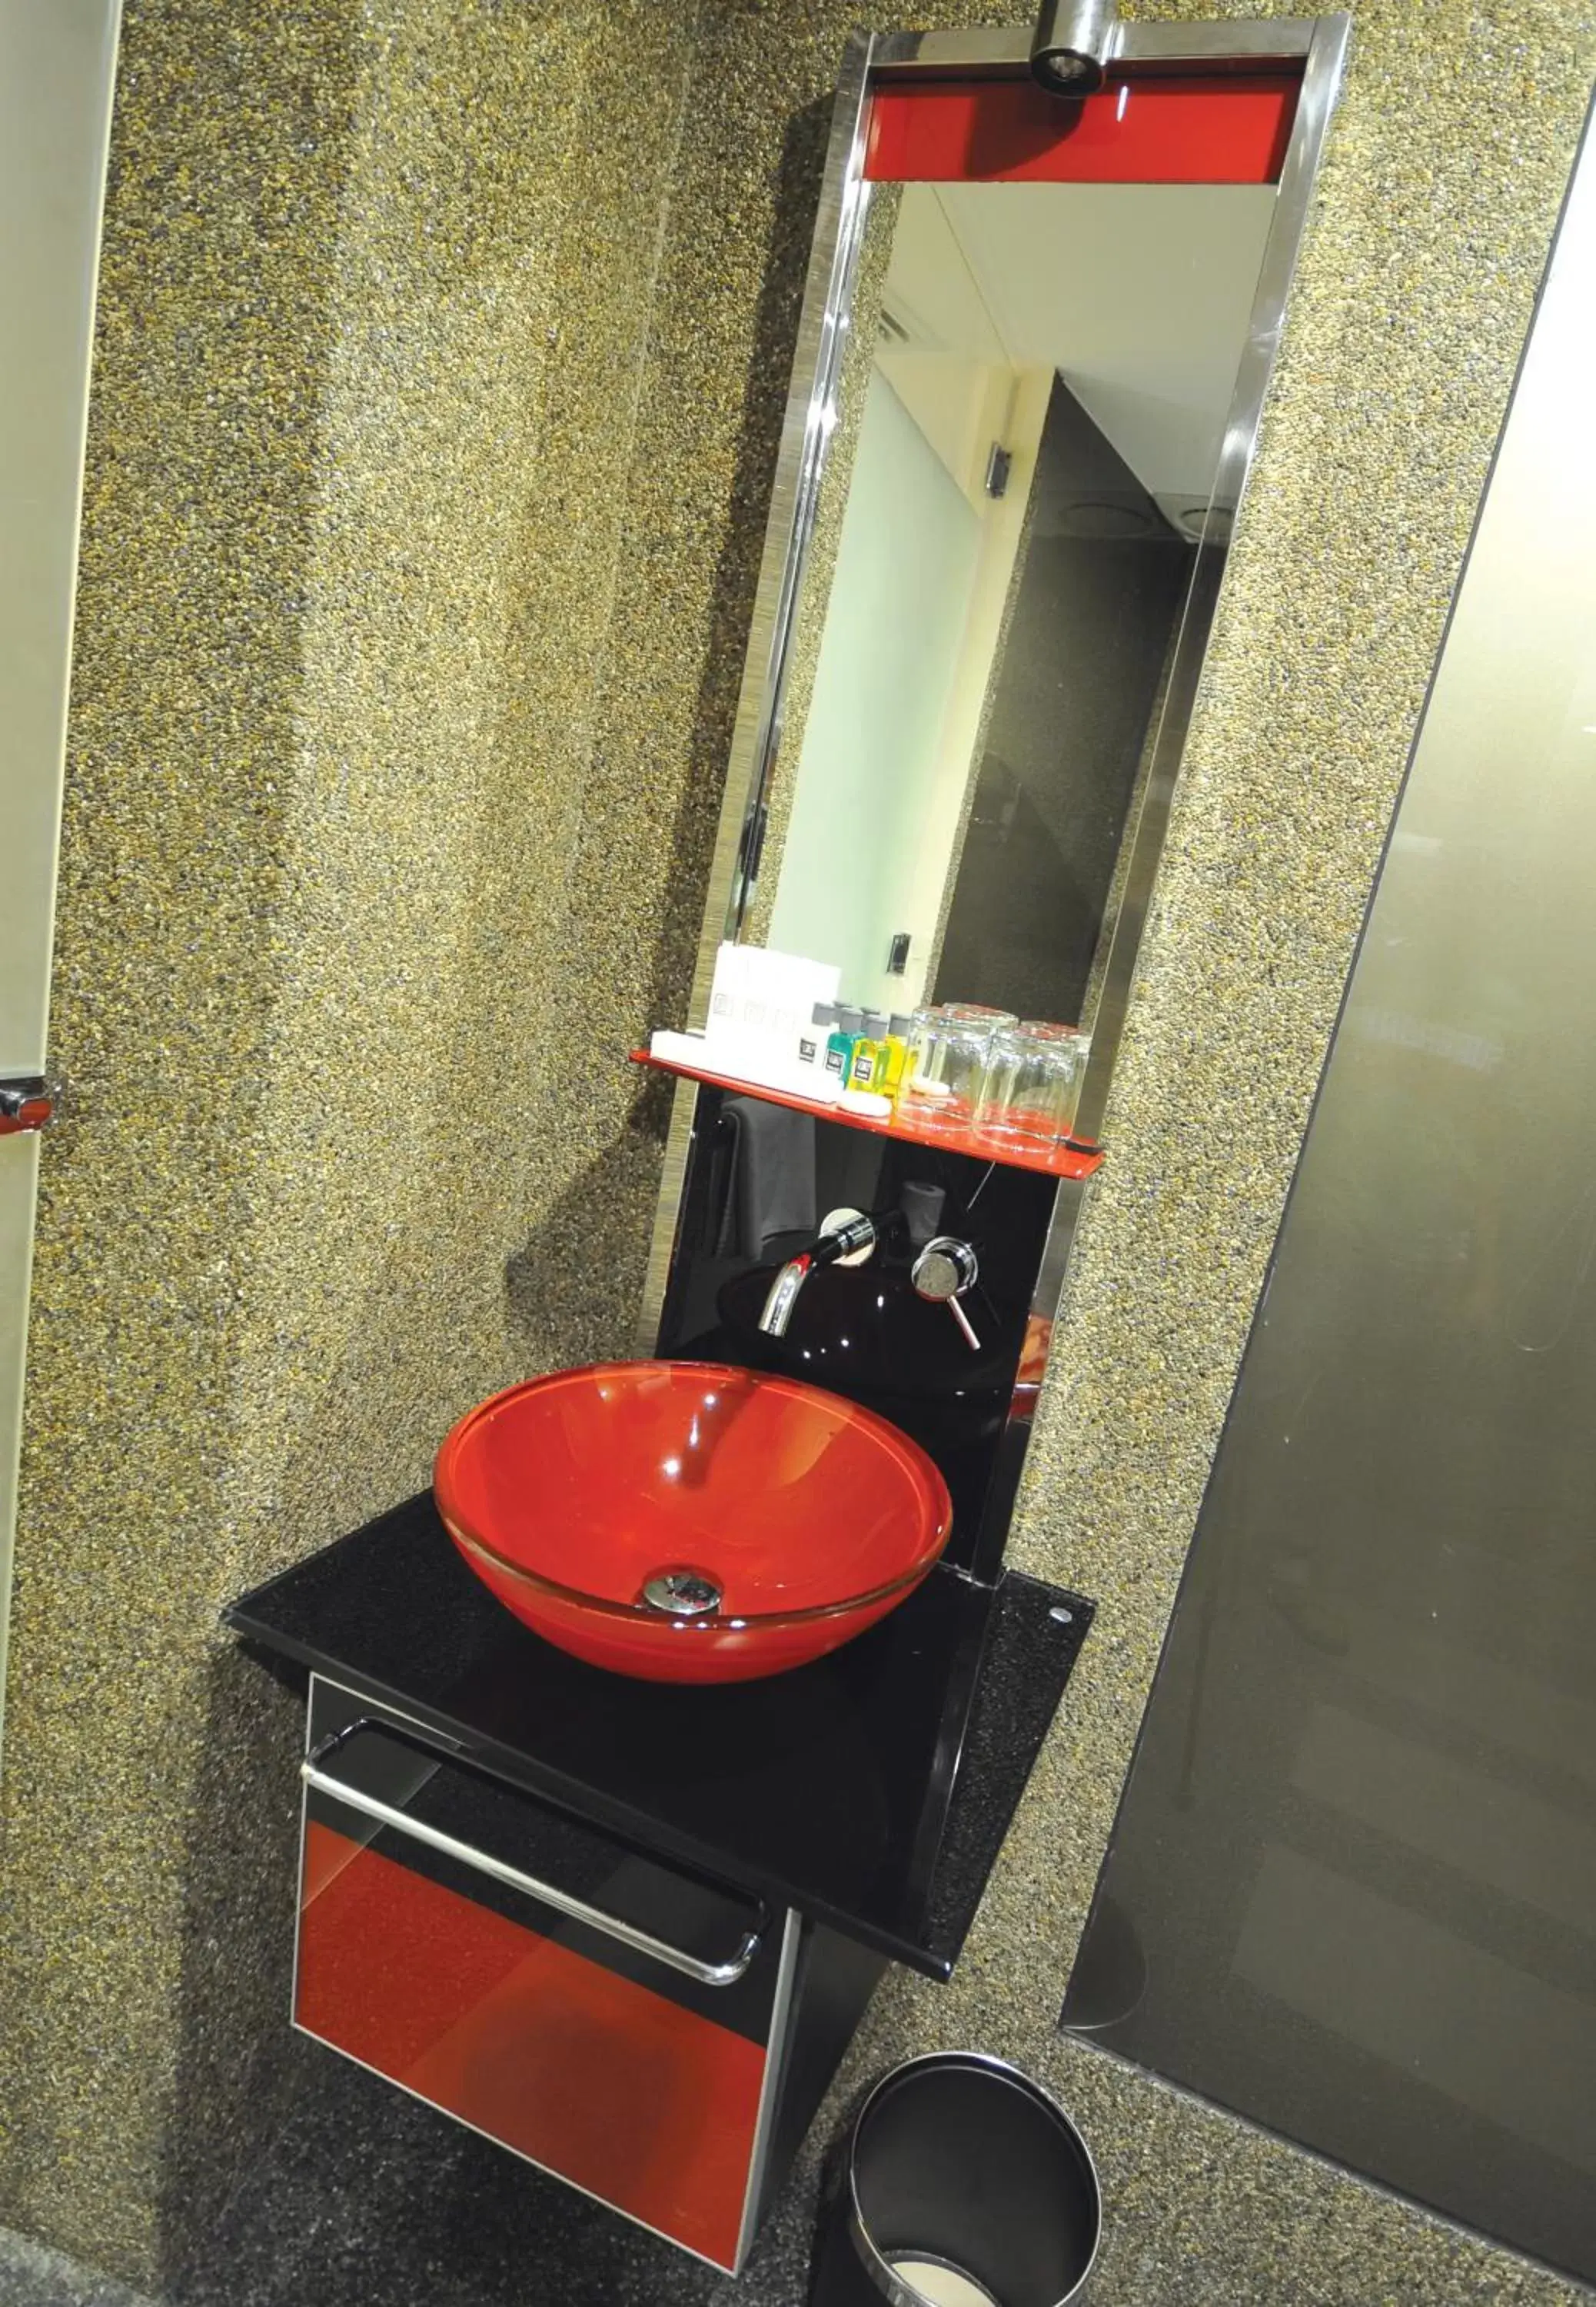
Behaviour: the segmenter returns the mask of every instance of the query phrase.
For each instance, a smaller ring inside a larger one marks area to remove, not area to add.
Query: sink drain
[[[676,1617],[698,1617],[718,1610],[721,1600],[721,1590],[704,1572],[687,1566],[658,1569],[645,1580],[641,1590],[643,1600],[652,1608]]]

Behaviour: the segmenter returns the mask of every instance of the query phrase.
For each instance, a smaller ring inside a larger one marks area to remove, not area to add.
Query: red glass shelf
[[[648,1050],[634,1049],[629,1054],[632,1062],[878,1136],[960,1154],[1056,1178],[1080,1179],[1091,1176],[1102,1164],[1105,1154],[1100,1146],[1077,1151],[1064,1146],[1053,1153],[1026,1153],[971,1130],[959,1132],[919,1128],[896,1115],[883,1120],[710,1069],[654,1056]]]

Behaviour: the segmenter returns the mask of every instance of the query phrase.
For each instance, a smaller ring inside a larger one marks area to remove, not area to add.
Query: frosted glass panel
[[[0,0],[0,1076],[43,1073],[91,331],[120,0]],[[13,1135],[0,1140],[0,1691],[3,1695],[38,1142]]]
[[[118,14],[117,0],[0,0],[0,1074],[43,1069],[55,875],[91,330]]]
[[[1596,160],[1588,154],[1575,185],[1210,1492],[1064,2022],[1213,2098],[1558,2266],[1596,2277]]]
[[[900,1009],[907,996],[886,971],[890,926],[912,914],[918,847],[960,667],[962,637],[982,551],[981,521],[883,373],[873,374],[863,416],[769,940],[777,948],[820,955],[841,968],[851,999]],[[940,880],[930,910],[934,931]]]

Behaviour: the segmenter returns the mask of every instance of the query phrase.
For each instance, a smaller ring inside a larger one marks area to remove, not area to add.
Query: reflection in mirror
[[[766,788],[759,879],[741,890],[741,936],[837,965],[845,999],[887,1012],[948,998],[1088,1026],[1169,668],[1202,537],[1222,544],[1229,509],[1210,503],[1276,193],[1274,185],[941,182],[875,186],[850,314],[851,338],[787,672],[781,742]]]

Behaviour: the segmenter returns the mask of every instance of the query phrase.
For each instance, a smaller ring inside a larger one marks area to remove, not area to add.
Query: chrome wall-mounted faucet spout
[[[862,1262],[879,1239],[878,1223],[873,1217],[855,1210],[832,1212],[823,1231],[815,1240],[787,1261],[777,1274],[767,1295],[757,1325],[763,1334],[775,1337],[784,1337],[797,1298],[812,1272],[822,1265],[849,1259]]]

